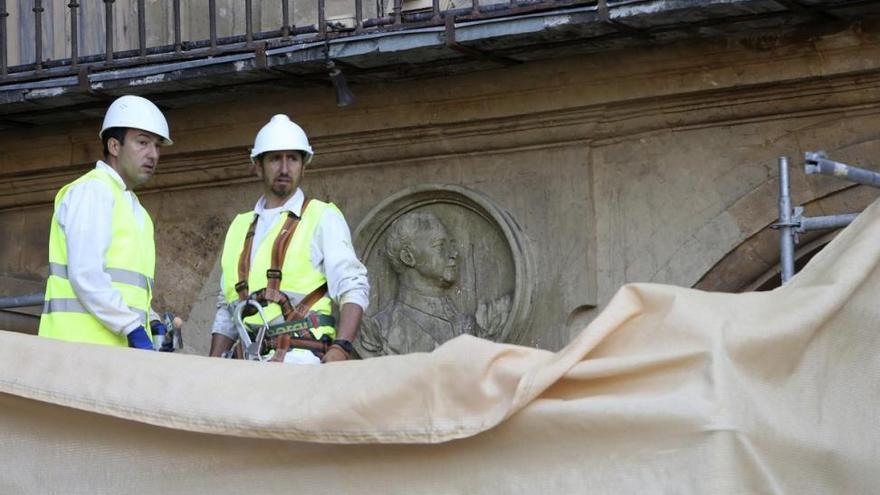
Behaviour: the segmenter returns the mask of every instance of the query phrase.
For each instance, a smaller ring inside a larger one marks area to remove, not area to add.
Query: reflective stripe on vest
[[[286,293],[294,305],[314,289],[326,283],[325,275],[311,265],[311,243],[322,214],[329,208],[337,209],[335,205],[312,199],[301,219],[300,223],[290,241],[282,268],[281,290]],[[221,259],[223,278],[224,297],[228,303],[233,303],[239,299],[234,285],[238,282],[238,262],[249,226],[255,216],[253,211],[236,216],[228,230]],[[258,247],[251,263],[248,284],[251,293],[266,287],[267,280],[266,271],[271,266],[271,252],[275,241],[287,216],[286,212],[280,215]],[[331,300],[327,297],[323,297],[311,307],[312,311],[327,315],[331,315]],[[275,304],[271,304],[263,310],[268,321],[282,322],[280,308]],[[323,334],[335,337],[335,327],[323,326],[313,332],[319,339]],[[246,323],[257,324],[263,323],[258,314],[244,319]]]
[[[104,272],[110,276],[112,282],[120,283],[151,290],[153,286],[153,279],[137,272],[120,268],[108,268],[104,267]],[[67,266],[59,263],[49,263],[49,274],[68,280]]]
[[[86,309],[78,299],[72,298],[55,298],[53,299],[44,301],[42,313],[45,314],[58,312],[79,313],[89,314],[88,310]],[[129,307],[130,310],[138,314],[141,319],[144,320],[148,317],[148,313],[138,308],[133,307]]]
[[[112,214],[112,239],[104,257],[104,271],[110,277],[112,287],[118,291],[127,307],[138,315],[138,320],[147,328],[152,291],[155,260],[155,251],[152,221],[145,210],[142,225],[138,222],[121,185],[107,172],[96,168],[61,189],[55,199],[56,212],[67,191],[76,184],[89,180],[99,180],[110,188],[114,200]],[[71,341],[121,346],[128,346],[126,337],[118,333],[121,329],[108,329],[82,306],[68,278],[66,235],[53,215],[50,231],[49,254],[49,276],[47,282],[44,309],[40,322],[39,335]]]

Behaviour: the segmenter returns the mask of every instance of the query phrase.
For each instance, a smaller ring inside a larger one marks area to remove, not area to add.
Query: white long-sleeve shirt
[[[354,303],[366,310],[369,299],[369,285],[366,268],[358,259],[354,251],[348,225],[337,210],[328,208],[322,213],[310,245],[310,260],[313,267],[324,274],[328,285],[328,295],[340,307],[347,303]],[[265,208],[265,196],[259,199],[254,209],[258,217],[251,253],[251,263],[259,247],[277,221],[282,221],[282,213],[289,211],[299,216],[302,212],[302,208],[305,196],[298,188],[294,195],[280,207],[269,209]],[[234,326],[232,306],[226,303],[224,295],[223,278],[221,273],[220,292],[218,296],[217,310],[212,328],[212,333],[219,333],[233,339],[238,336]]]
[[[81,304],[109,330],[126,335],[142,324],[141,316],[129,309],[120,292],[111,285],[111,278],[104,270],[104,260],[112,240],[112,222],[114,203],[113,191],[106,184],[97,178],[74,185],[66,192],[54,214],[66,238],[68,262],[68,278]],[[112,167],[99,160],[95,167],[105,171],[123,188],[128,207],[132,208],[136,220],[142,226],[147,214],[135,194],[127,189],[121,177]]]

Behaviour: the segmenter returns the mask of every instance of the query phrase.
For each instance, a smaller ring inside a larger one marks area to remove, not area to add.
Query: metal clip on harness
[[[234,312],[236,326],[239,336],[239,341],[243,354],[243,359],[257,361],[266,361],[267,359],[261,356],[260,351],[269,325],[265,317],[262,306],[255,299],[247,299],[236,304]],[[262,327],[258,330],[255,341],[251,341],[247,326],[244,322],[242,316],[244,309],[248,306],[252,306],[260,316],[263,322]]]

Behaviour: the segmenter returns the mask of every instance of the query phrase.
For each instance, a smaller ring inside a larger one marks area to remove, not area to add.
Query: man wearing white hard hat
[[[366,269],[353,250],[349,228],[340,210],[334,204],[307,197],[299,187],[306,167],[314,155],[305,132],[287,116],[279,114],[274,116],[258,133],[250,156],[256,175],[262,182],[263,194],[252,211],[238,215],[233,221],[227,233],[221,258],[221,292],[212,332],[211,356],[219,356],[230,349],[238,335],[233,322],[233,309],[241,300],[254,299],[265,305],[263,316],[269,322],[273,360],[291,363],[313,363],[347,360],[352,352],[352,344],[368,301],[369,286]],[[259,314],[245,315],[244,324],[257,326],[264,322]],[[338,306],[339,321],[332,316],[332,303]]]
[[[161,147],[172,144],[166,119],[158,107],[145,98],[127,95],[115,100],[107,110],[99,136],[103,144],[103,160],[98,160],[95,168],[62,188],[56,195],[49,240],[49,275],[38,335],[65,340],[153,350],[151,332],[162,333],[165,326],[152,318],[151,306],[155,260],[155,248],[152,220],[133,191],[151,178],[158,163]]]

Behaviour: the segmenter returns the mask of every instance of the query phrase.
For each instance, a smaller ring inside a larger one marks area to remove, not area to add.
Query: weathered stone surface
[[[196,105],[168,112],[176,145],[164,151],[155,180],[140,196],[155,219],[158,243],[157,302],[205,326],[211,320],[210,279],[226,227],[236,213],[252,208],[260,189],[250,174],[246,150],[259,127],[272,113],[287,112],[310,132],[317,155],[302,184],[308,195],[339,204],[350,226],[360,225],[374,207],[400,190],[425,184],[451,184],[480,192],[517,220],[532,252],[535,278],[532,326],[520,342],[548,349],[559,349],[625,282],[650,281],[732,290],[749,287],[776,263],[775,234],[766,230],[776,217],[776,157],[787,153],[795,166],[805,150],[827,149],[834,159],[875,168],[880,144],[875,130],[880,124],[880,45],[875,32],[853,30],[814,40],[759,48],[732,42],[675,45],[530,63],[521,66],[444,78],[354,87],[359,103],[343,111],[332,106],[332,97],[325,88],[243,97],[221,107]],[[100,153],[96,120],[3,132],[0,143],[0,225],[8,236],[0,246],[0,276],[35,280],[45,275],[50,202],[58,187],[89,168]],[[827,214],[859,209],[877,195],[873,189],[853,192],[835,179],[808,177],[792,170],[794,201]],[[439,207],[433,212],[453,237],[460,237],[459,228]],[[207,326],[187,330],[191,339],[207,339]],[[369,312],[382,311],[380,301]]]
[[[371,287],[371,310],[364,320],[357,344],[359,354],[369,356],[415,352],[429,352],[444,342],[464,333],[502,342],[532,341],[533,287],[537,283],[528,242],[516,221],[489,198],[472,190],[451,185],[425,184],[404,189],[389,197],[370,212],[355,232],[355,245],[368,270]],[[547,301],[549,307],[558,306],[552,301]]]

